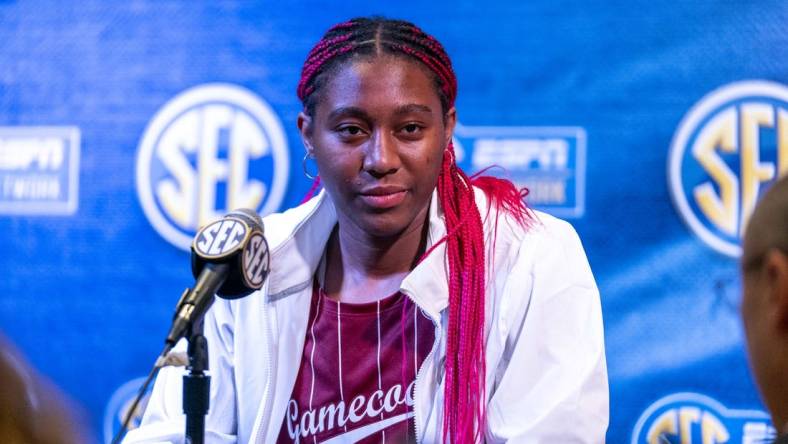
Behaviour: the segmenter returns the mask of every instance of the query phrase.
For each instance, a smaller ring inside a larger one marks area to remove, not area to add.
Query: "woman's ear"
[[[297,119],[297,126],[299,130],[301,137],[302,141],[309,156],[313,156],[314,154],[311,141],[312,127],[312,118],[308,115],[302,111],[303,112],[299,112]]]
[[[456,125],[456,107],[451,107],[446,113],[444,119],[444,123],[445,139],[446,147],[451,142],[453,135],[454,129]]]

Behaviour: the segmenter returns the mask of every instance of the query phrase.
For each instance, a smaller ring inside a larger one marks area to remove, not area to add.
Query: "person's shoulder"
[[[524,235],[522,246],[533,251],[536,257],[558,254],[567,258],[579,255],[585,257],[585,253],[581,241],[577,232],[573,226],[567,221],[546,213],[538,211],[533,211],[534,221],[530,226],[526,228],[527,233]]]
[[[505,258],[515,259],[520,265],[527,264],[529,269],[541,259],[549,257],[561,257],[566,258],[585,257],[585,253],[578,235],[574,228],[569,222],[544,212],[528,208],[524,218],[518,217],[504,209],[498,209],[488,204],[488,198],[477,199],[484,225],[487,254],[512,265]]]
[[[578,237],[577,233],[573,226],[567,221],[546,213],[536,210],[532,210],[535,222],[531,228],[531,234],[544,238],[548,241],[560,241],[569,239],[573,239]]]
[[[569,222],[544,212],[528,207],[523,215],[515,215],[510,211],[503,208],[496,208],[485,193],[477,189],[476,199],[487,237],[493,237],[496,241],[496,248],[505,247],[506,243],[518,248],[524,244],[532,245],[537,244],[554,244],[558,242],[573,241],[578,237],[574,228]]]
[[[301,225],[311,218],[317,213],[333,209],[327,209],[326,201],[325,191],[321,193],[305,202],[281,212],[273,213],[266,215],[263,219],[265,237],[270,249],[274,249],[289,239],[292,238]]]

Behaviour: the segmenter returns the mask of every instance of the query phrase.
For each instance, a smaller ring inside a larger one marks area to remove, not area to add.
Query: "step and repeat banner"
[[[359,15],[380,14],[414,21],[445,44],[459,77],[457,160],[470,172],[495,164],[504,168],[491,170],[531,189],[529,204],[570,221],[580,233],[601,291],[611,395],[609,443],[760,443],[775,434],[748,371],[739,316],[740,285],[737,268],[742,228],[759,196],[788,166],[788,3],[782,1],[602,2],[560,1],[367,2],[105,1],[85,0],[78,2],[0,1],[0,332],[18,346],[36,367],[87,410],[96,439],[107,443],[160,349],[181,290],[192,284],[188,247],[197,227],[235,207],[250,207],[269,214],[298,204],[311,185],[302,170],[303,147],[294,122],[301,107],[295,92],[305,54],[331,24]]]

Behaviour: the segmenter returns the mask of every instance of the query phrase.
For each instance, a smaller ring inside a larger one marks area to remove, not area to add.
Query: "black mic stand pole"
[[[210,377],[204,373],[208,368],[208,354],[207,339],[202,335],[203,328],[201,319],[191,324],[188,346],[189,373],[183,376],[183,410],[186,416],[185,444],[203,444],[205,431],[205,416],[209,411]]]

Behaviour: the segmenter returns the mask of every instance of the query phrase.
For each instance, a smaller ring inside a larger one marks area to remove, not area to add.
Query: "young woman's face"
[[[443,153],[451,137],[455,121],[455,109],[449,110],[445,118],[433,80],[423,67],[416,62],[394,56],[381,56],[373,59],[349,62],[339,67],[321,88],[313,116],[300,115],[298,124],[307,147],[315,157],[321,179],[339,213],[340,224],[348,223],[374,237],[396,236],[409,229],[417,229],[422,226],[441,166]]]

